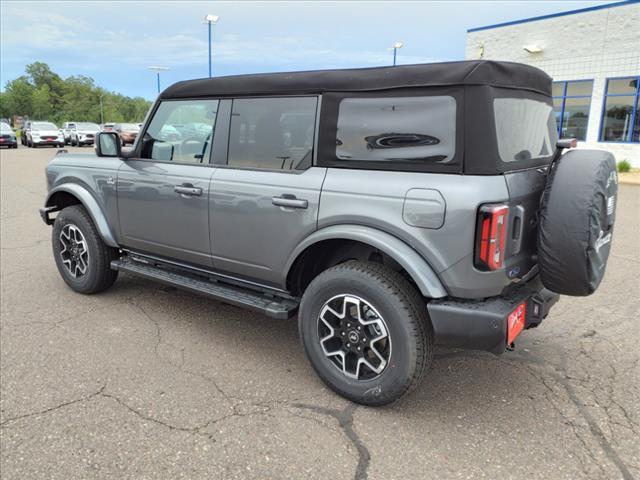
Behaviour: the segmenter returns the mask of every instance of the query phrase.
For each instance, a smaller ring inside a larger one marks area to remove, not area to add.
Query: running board
[[[249,309],[277,319],[287,319],[293,316],[297,311],[299,304],[297,300],[293,299],[270,296],[251,290],[225,284],[221,282],[209,281],[202,277],[198,277],[127,259],[111,261],[111,268],[155,281],[167,285],[209,297],[215,300],[225,303]]]

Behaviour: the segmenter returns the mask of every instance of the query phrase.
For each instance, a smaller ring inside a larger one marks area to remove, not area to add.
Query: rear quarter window
[[[345,98],[340,101],[337,124],[336,147],[336,156],[337,160],[379,162],[444,163],[448,162],[455,157],[456,131],[456,100],[451,96],[437,96],[390,97],[370,98]]]
[[[493,102],[498,151],[501,160],[507,163],[534,160],[546,161],[550,160],[554,152],[557,136],[556,123],[553,108],[551,104],[536,100],[524,98],[495,98]]]

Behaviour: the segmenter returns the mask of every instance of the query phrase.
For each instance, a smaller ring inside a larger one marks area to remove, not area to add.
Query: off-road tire
[[[52,231],[52,249],[57,268],[64,281],[76,292],[87,294],[99,293],[109,288],[116,280],[118,272],[110,268],[111,261],[118,258],[118,250],[107,246],[102,240],[90,216],[84,207],[80,205],[73,205],[63,209],[56,217]],[[86,273],[77,278],[72,275],[64,264],[61,255],[62,246],[60,236],[65,225],[74,225],[82,234],[86,241],[89,259]]]
[[[371,262],[352,260],[330,268],[319,274],[309,285],[303,295],[298,316],[299,332],[306,355],[319,377],[335,392],[357,403],[372,406],[381,406],[395,401],[408,393],[418,385],[431,364],[433,357],[433,332],[427,313],[425,301],[418,291],[400,274],[383,265]],[[319,315],[326,302],[330,299],[343,294],[354,295],[363,299],[379,312],[387,327],[391,344],[390,355],[387,365],[377,377],[370,379],[356,379],[346,376],[325,354],[319,339],[318,327]]]

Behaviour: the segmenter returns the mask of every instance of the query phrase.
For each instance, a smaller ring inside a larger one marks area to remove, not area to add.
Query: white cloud
[[[142,34],[135,30],[107,29],[92,31],[88,24],[79,19],[68,17],[61,13],[43,12],[13,8],[3,13],[12,16],[11,24],[4,21],[1,35],[3,51],[11,49],[13,55],[36,56],[42,52],[60,52],[71,65],[94,65],[95,70],[102,68],[113,68],[115,63],[119,66],[139,68],[154,64],[168,65],[174,70],[182,67],[199,66],[206,63],[208,48],[206,40],[190,33],[160,34]],[[262,66],[276,70],[297,69],[301,64],[309,68],[382,65],[390,63],[391,53],[387,51],[363,50],[353,50],[318,44],[318,39],[292,36],[251,36],[247,38],[237,34],[225,34],[213,40],[213,55],[216,65],[232,65],[249,69]],[[400,63],[416,63],[434,61],[433,57],[399,56]]]

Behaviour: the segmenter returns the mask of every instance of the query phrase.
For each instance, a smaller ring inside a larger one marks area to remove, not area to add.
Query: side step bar
[[[219,282],[209,281],[203,277],[197,277],[156,266],[127,259],[121,259],[110,262],[112,269],[128,273],[181,289],[206,296],[221,302],[249,309],[277,319],[287,319],[293,316],[297,311],[299,304],[298,300],[271,296]]]

